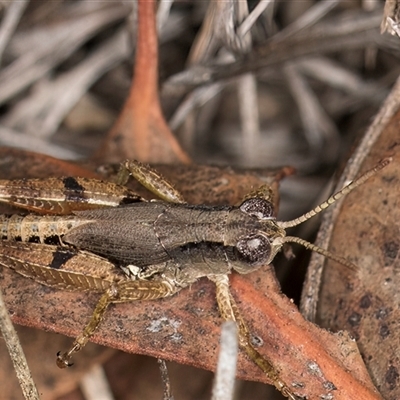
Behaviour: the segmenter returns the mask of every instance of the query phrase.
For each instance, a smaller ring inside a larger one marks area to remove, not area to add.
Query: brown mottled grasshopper
[[[85,345],[102,320],[107,307],[111,304],[138,300],[163,298],[174,294],[205,276],[216,283],[216,296],[222,318],[236,320],[239,328],[239,342],[252,360],[259,366],[282,393],[292,399],[296,398],[269,361],[262,357],[251,343],[249,331],[229,291],[228,275],[232,269],[241,274],[247,274],[271,262],[285,243],[295,242],[320,253],[352,268],[356,268],[353,264],[297,237],[286,236],[286,228],[300,224],[318,213],[365,181],[391,161],[386,159],[313,210],[294,220],[286,222],[276,220],[271,200],[272,192],[265,186],[249,194],[239,206],[210,206],[186,204],[179,193],[155,171],[137,162],[126,161],[118,177],[119,184],[70,177],[44,180],[28,180],[0,181],[0,201],[31,211],[48,215],[40,216],[35,214],[0,216],[1,241],[0,246],[0,264],[42,284],[61,289],[98,292],[101,296],[90,321],[68,351],[58,355],[57,365],[62,368],[69,366],[72,355]],[[126,183],[130,173],[162,200],[158,201],[146,201],[122,185]]]

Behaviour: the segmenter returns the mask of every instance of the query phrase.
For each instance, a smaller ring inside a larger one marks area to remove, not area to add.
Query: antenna
[[[310,211],[295,219],[290,221],[278,221],[276,222],[278,226],[284,229],[296,226],[306,221],[319,213],[343,197],[356,188],[361,185],[367,180],[374,175],[379,171],[384,168],[392,161],[391,157],[384,159],[377,164],[374,168],[366,172],[357,179],[353,181],[346,186],[338,192],[334,194],[330,197],[327,200]],[[318,252],[321,252],[316,249],[312,249]],[[311,247],[305,246],[309,248]]]
[[[358,267],[353,263],[342,257],[336,255],[307,241],[297,237],[291,236],[287,236],[281,239],[281,243],[296,243],[301,245],[310,250],[320,254],[327,258],[337,262],[345,266],[351,270],[356,271],[358,270]]]

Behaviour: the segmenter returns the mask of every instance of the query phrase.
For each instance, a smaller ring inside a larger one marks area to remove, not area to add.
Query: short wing
[[[63,241],[79,248],[84,249],[122,263],[135,265],[140,267],[165,262],[169,257],[159,240],[154,231],[154,223],[168,205],[161,203],[138,203],[120,207],[87,211],[76,212],[76,217],[94,221],[74,228],[63,237]]]

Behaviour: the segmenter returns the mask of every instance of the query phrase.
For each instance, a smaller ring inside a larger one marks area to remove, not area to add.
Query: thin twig
[[[293,97],[296,101],[300,114],[305,135],[311,147],[315,151],[320,151],[323,149],[329,149],[328,155],[334,159],[336,158],[339,147],[339,140],[338,131],[334,123],[328,114],[323,109],[317,97],[302,75],[297,68],[296,63],[287,63],[285,67],[285,71]],[[327,148],[323,146],[328,145]]]
[[[43,28],[34,35],[30,31],[14,38],[21,43],[13,45],[22,52],[17,59],[5,68],[0,71],[0,85],[2,89],[0,95],[0,104],[2,104],[44,76],[61,62],[66,59],[78,48],[103,27],[123,17],[126,12],[126,7],[119,5],[111,6],[106,4],[100,3],[98,10],[86,15],[85,13],[80,17],[74,14],[65,20],[57,24],[53,24]]]
[[[129,53],[128,39],[126,29],[120,29],[111,38],[103,42],[101,46],[74,68],[52,80],[44,79],[38,82],[31,94],[17,104],[2,122],[8,127],[17,129],[27,133],[31,133],[32,137],[46,138],[54,134],[68,113],[88,90],[97,79],[110,69],[128,57]]]
[[[242,133],[244,148],[244,158],[248,166],[253,166],[255,160],[258,160],[258,154],[254,155],[254,150],[257,149],[257,145],[260,141],[260,128],[257,89],[257,82],[254,74],[245,74],[238,79],[238,99]],[[243,47],[243,51],[247,53],[250,51],[252,44],[252,37],[250,32],[244,30],[238,35]],[[249,14],[247,3],[238,1],[237,4],[237,20],[242,23]],[[252,19],[253,23],[255,23],[257,19]]]
[[[171,387],[169,378],[168,369],[165,360],[161,359],[157,359],[161,375],[163,386],[163,400],[174,400],[174,398],[171,391]]]
[[[296,34],[319,21],[330,11],[337,6],[340,2],[340,0],[324,0],[317,3],[309,9],[294,22],[274,36],[274,40],[279,41],[287,38]]]
[[[35,137],[29,134],[23,133],[7,127],[0,125],[0,145],[23,149],[40,153],[44,153],[60,159],[77,159],[81,158],[81,155],[74,151],[58,145],[50,143],[49,141],[44,139]]]
[[[39,395],[32,377],[22,348],[17,335],[7,311],[3,298],[1,290],[0,291],[0,329],[11,358],[21,389],[26,400],[39,400]]]
[[[274,0],[260,0],[258,3],[251,12],[245,19],[241,24],[237,32],[239,36],[243,36],[250,30],[261,15],[268,7],[274,3]]]
[[[237,324],[233,321],[227,321],[222,324],[220,347],[217,368],[214,381],[211,400],[228,400],[233,399],[238,350]]]
[[[163,29],[165,26],[169,17],[172,4],[174,0],[164,0],[159,3],[159,4],[157,12],[157,27],[158,35],[161,36]]]
[[[80,387],[86,400],[115,400],[110,387],[108,383],[108,380],[103,368],[100,364],[96,364],[85,374],[80,383]]]
[[[30,0],[20,0],[18,1],[13,1],[6,9],[4,17],[0,29],[0,63],[1,65],[4,50],[13,34],[24,11]]]

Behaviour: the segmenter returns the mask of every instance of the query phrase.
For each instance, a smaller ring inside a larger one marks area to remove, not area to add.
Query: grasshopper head
[[[269,201],[262,197],[254,197],[246,199],[239,207],[240,212],[248,216],[241,221],[252,219],[251,225],[252,229],[246,231],[243,235],[235,241],[235,246],[240,262],[233,267],[238,272],[244,274],[252,271],[265,264],[269,264],[282,247],[284,243],[297,243],[311,250],[321,254],[346,266],[352,270],[357,270],[357,266],[347,260],[333,254],[328,251],[297,237],[287,236],[285,229],[296,226],[306,221],[319,213],[356,188],[389,164],[393,158],[386,158],[379,163],[372,169],[366,172],[356,180],[350,183],[341,190],[307,213],[291,221],[276,221],[273,212],[273,206]]]
[[[283,243],[282,239],[286,236],[285,230],[277,225],[274,215],[272,203],[262,198],[255,197],[246,199],[240,206],[239,210],[244,218],[252,220],[252,229],[238,239],[235,245],[236,250],[239,258],[246,263],[234,265],[236,271],[243,274],[248,273],[258,268],[262,265],[269,264],[281,248]]]

